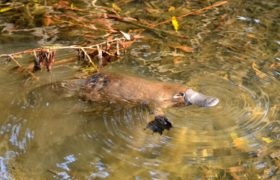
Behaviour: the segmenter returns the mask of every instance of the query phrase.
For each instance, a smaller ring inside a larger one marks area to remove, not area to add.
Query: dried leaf
[[[50,16],[46,16],[43,18],[43,22],[44,26],[48,26],[53,23],[51,17]]]
[[[274,159],[276,158],[280,158],[280,151],[279,150],[270,154],[270,157]]]
[[[99,65],[102,66],[103,62],[102,61],[102,56],[103,58],[102,53],[103,55],[102,51],[103,53],[102,47],[101,49],[99,45],[95,46],[97,47],[97,51],[98,51],[97,57],[99,61]]]
[[[116,49],[116,55],[119,56],[120,56],[119,42],[118,40],[116,46],[117,51]]]
[[[265,142],[268,143],[268,144],[273,142],[273,140],[272,139],[265,137],[260,138]]]
[[[175,57],[173,60],[174,65],[175,64],[179,64],[183,62],[183,58],[181,57]]]
[[[232,139],[238,138],[238,135],[234,132],[233,131],[230,135]]]
[[[257,39],[256,35],[252,33],[248,33],[247,36],[248,37],[253,39]]]
[[[202,152],[202,157],[208,157],[208,153],[207,149],[203,149]]]
[[[97,45],[98,57],[98,59],[102,59],[102,47],[101,49],[99,45]]]
[[[72,2],[70,6],[71,9],[75,8],[74,4]]]
[[[63,9],[68,7],[69,3],[68,1],[63,0],[59,0],[59,2],[58,2],[53,6],[58,9]]]
[[[179,24],[176,17],[174,16],[172,16],[172,24],[175,31],[177,32],[179,28]]]
[[[118,12],[122,11],[121,10],[121,9],[117,4],[113,3],[112,4],[112,8]]]
[[[175,7],[174,6],[170,6],[168,10],[170,12],[175,10]]]
[[[91,22],[94,24],[98,24],[104,26],[107,30],[108,28],[108,31],[112,33],[117,31],[111,26],[113,26],[112,22],[111,22],[107,19],[101,18],[99,19],[95,19]]]
[[[0,13],[3,13],[8,11],[14,8],[10,7],[5,7],[0,9]]]
[[[146,11],[153,16],[157,16],[161,14],[162,12],[160,9],[148,8],[149,7],[145,8]]]
[[[130,39],[131,41],[131,35],[122,31],[119,32],[125,37],[125,39],[129,41]]]
[[[122,48],[123,47],[125,49],[126,49],[131,46],[134,42],[135,41],[121,41],[119,42]]]
[[[175,47],[173,48],[179,49],[183,51],[188,53],[193,52],[193,48],[186,46],[177,45],[172,47]]]
[[[247,143],[245,139],[241,138],[237,138],[233,140],[233,143],[236,148],[241,149],[246,149],[244,147],[246,146],[246,142]]]
[[[111,49],[111,46],[109,42],[107,40],[106,43],[106,48],[104,49],[109,50]]]
[[[237,134],[233,132],[233,133],[230,134],[233,141],[233,143],[234,147],[240,150],[246,150],[248,147],[248,143],[246,139],[241,137],[237,137],[239,136]]]
[[[81,70],[82,72],[87,73],[91,73],[96,72],[96,68],[92,66],[86,66],[88,67],[83,67]]]
[[[267,75],[258,69],[256,64],[254,61],[252,64],[252,67],[256,74],[259,78],[264,79],[268,77]]]
[[[270,65],[270,68],[280,67],[280,63],[274,63]]]
[[[52,66],[54,62],[55,52],[53,51],[49,51],[48,49],[47,54],[47,58],[45,60],[45,64],[47,71],[50,71],[52,68]]]
[[[240,166],[234,166],[236,167],[231,167],[227,170],[232,173],[236,173],[244,171],[244,167]]]
[[[136,39],[140,39],[145,37],[140,35],[141,34],[135,34],[137,35],[133,35],[133,39],[135,40]]]
[[[106,41],[112,41],[113,39],[113,35],[112,37],[111,35],[107,37]]]

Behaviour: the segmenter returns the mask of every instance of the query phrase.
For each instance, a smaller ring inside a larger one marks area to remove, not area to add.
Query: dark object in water
[[[172,126],[171,122],[169,122],[167,118],[163,116],[155,116],[155,119],[147,124],[147,125],[145,129],[150,129],[154,132],[152,133],[160,133],[158,134],[162,135],[162,133],[166,128],[166,130],[170,130],[173,126]]]

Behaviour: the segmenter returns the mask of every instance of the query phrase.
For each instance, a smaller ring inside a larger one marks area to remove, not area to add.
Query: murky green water
[[[1,62],[0,71],[0,110],[0,178],[6,179],[128,179],[278,179],[280,175],[280,152],[279,148],[280,116],[279,80],[280,70],[280,32],[279,28],[280,18],[280,8],[278,0],[260,1],[247,1],[235,0],[222,7],[211,10],[199,16],[187,17],[180,25],[180,30],[190,38],[184,41],[175,38],[158,39],[151,33],[142,34],[149,38],[140,39],[126,53],[124,60],[106,68],[112,70],[135,74],[142,77],[180,83],[207,94],[220,98],[220,105],[207,109],[191,106],[166,110],[167,117],[172,121],[175,127],[161,136],[142,129],[152,118],[147,107],[111,104],[85,102],[77,97],[65,97],[63,92],[58,92],[53,89],[32,90],[41,85],[70,78],[76,70],[74,65],[55,68],[51,73],[44,72],[40,73],[40,82],[26,81],[21,74],[8,70],[14,65]],[[1,40],[0,53],[12,52],[38,46],[32,38],[11,39],[11,41]],[[194,52],[186,54],[168,47],[170,41],[183,42],[194,48]],[[199,1],[186,1],[184,5],[190,9],[197,9],[207,6],[209,2]],[[144,6],[135,2],[127,5],[122,9]],[[143,8],[136,11],[135,16],[143,16]],[[30,103],[30,91],[36,99]],[[183,4],[173,2],[175,7]],[[2,37],[8,35],[3,32]],[[171,6],[163,3],[162,6]]]

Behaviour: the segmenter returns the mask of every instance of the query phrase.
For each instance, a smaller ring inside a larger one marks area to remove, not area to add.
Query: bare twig
[[[1,54],[0,57],[8,57],[20,55],[27,54],[33,54],[34,52],[38,52],[42,51],[42,49],[56,50],[71,49],[82,49],[87,50],[85,49],[92,50],[96,50],[98,45],[99,46],[106,45],[107,43],[116,44],[117,44],[118,41],[125,41],[127,40],[123,37],[119,38],[115,38],[115,39],[103,42],[88,46],[70,45],[72,46],[46,46],[38,48],[32,49],[30,49],[14,53],[8,54]]]
[[[9,59],[13,61],[17,66],[18,67],[22,67],[22,65],[12,56],[14,55],[8,55]]]
[[[84,54],[87,58],[91,65],[98,71],[98,69],[96,65],[95,65],[91,59],[91,58],[85,50],[84,48],[80,48],[83,52]]]
[[[28,73],[33,79],[38,79],[38,77],[36,76],[30,71],[22,66],[13,56],[14,55],[10,55],[8,56],[10,60],[11,60],[16,64],[17,68],[19,68],[23,71]]]

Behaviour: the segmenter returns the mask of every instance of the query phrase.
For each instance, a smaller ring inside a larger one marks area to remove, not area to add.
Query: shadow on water
[[[113,70],[136,74],[142,77],[180,83],[207,94],[218,97],[221,101],[217,107],[205,109],[194,106],[166,109],[167,117],[174,123],[174,128],[160,136],[143,129],[152,118],[149,108],[141,105],[121,105],[114,103],[94,103],[85,101],[62,90],[55,84],[38,88],[32,85],[27,89],[23,88],[22,79],[6,71],[5,66],[1,67],[0,76],[1,89],[0,115],[0,175],[3,179],[16,178],[28,179],[41,177],[63,179],[125,178],[145,179],[202,179],[262,179],[279,177],[280,158],[279,143],[280,119],[279,108],[280,101],[279,94],[279,50],[280,46],[279,27],[279,5],[278,1],[248,2],[237,0],[231,2],[225,7],[189,19],[181,26],[190,38],[189,43],[196,51],[185,56],[167,47],[167,44],[152,38],[147,41],[141,40],[135,44],[128,54],[125,60],[109,68]],[[66,68],[52,71],[51,79],[47,73],[43,83],[47,84],[67,78],[72,71]],[[193,8],[200,7],[200,3],[187,1],[187,5]]]

